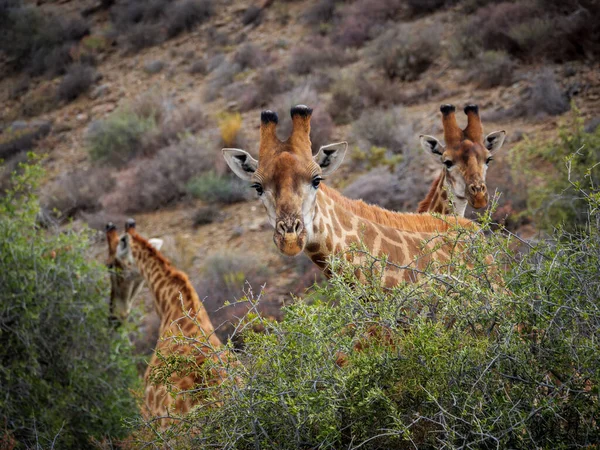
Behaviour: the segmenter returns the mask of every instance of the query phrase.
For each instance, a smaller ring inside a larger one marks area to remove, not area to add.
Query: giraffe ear
[[[506,132],[502,130],[503,131],[495,131],[487,135],[484,140],[484,143],[486,147],[492,154],[501,148],[505,140]]]
[[[258,161],[252,157],[249,153],[241,149],[223,148],[222,150],[224,158],[229,166],[236,175],[243,180],[250,181],[258,166]]]
[[[335,171],[341,164],[347,151],[348,145],[346,141],[325,145],[320,148],[318,153],[314,158],[315,162],[321,167],[323,176],[327,176]]]
[[[151,246],[157,250],[160,250],[164,242],[162,239],[154,238],[152,238],[148,240],[148,241]]]
[[[426,135],[421,135],[420,138],[421,147],[428,153],[431,153],[435,155],[442,155],[444,151],[443,146],[439,140],[432,136]]]

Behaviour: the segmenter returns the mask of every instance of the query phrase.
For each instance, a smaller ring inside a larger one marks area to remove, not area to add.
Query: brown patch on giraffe
[[[305,250],[309,253],[314,253],[318,252],[320,248],[320,244],[318,243],[311,243],[306,245]]]
[[[394,277],[389,275],[385,277],[385,281],[384,282],[386,287],[392,287],[396,285],[397,283],[397,279]]]
[[[333,241],[331,235],[328,235],[325,242],[327,250],[330,252],[333,250]]]
[[[319,222],[319,233],[323,233],[325,229],[325,225],[323,217],[320,217]]]
[[[334,208],[334,212],[337,217],[342,228],[346,231],[352,231],[353,227],[350,215],[339,206],[337,204]],[[334,227],[336,230],[340,227],[338,225]],[[333,214],[331,217],[333,222],[334,217]]]
[[[311,259],[319,268],[324,269],[327,267],[327,258],[326,254],[318,253],[311,256]]]

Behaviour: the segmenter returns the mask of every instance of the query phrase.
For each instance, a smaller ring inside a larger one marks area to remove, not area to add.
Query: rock
[[[107,104],[102,104],[94,106],[90,112],[94,115],[103,115],[108,113],[114,110],[116,106],[114,103],[105,103]]]
[[[89,118],[89,116],[88,115],[84,113],[79,113],[81,114],[77,114],[76,119],[80,122],[86,122]]]
[[[163,70],[165,66],[165,62],[158,60],[154,60],[156,61],[148,61],[144,63],[143,69],[146,73],[151,74],[156,74]]]
[[[104,84],[97,87],[91,91],[90,96],[89,94],[90,99],[95,99],[100,98],[105,96],[109,93],[110,89],[110,84]]]

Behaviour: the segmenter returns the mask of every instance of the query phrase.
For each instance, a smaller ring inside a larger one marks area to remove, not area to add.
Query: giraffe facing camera
[[[440,107],[444,132],[445,145],[433,136],[421,135],[420,140],[421,146],[427,153],[432,155],[442,167],[442,172],[434,181],[426,198],[419,203],[418,213],[431,212],[442,214],[450,214],[455,213],[463,218],[468,204],[476,209],[487,207],[489,197],[486,181],[487,169],[492,160],[495,153],[502,147],[506,135],[506,131],[495,131],[484,137],[478,106],[474,104],[465,105],[464,112],[467,116],[468,123],[465,129],[461,130],[457,124],[454,105],[446,104]]]

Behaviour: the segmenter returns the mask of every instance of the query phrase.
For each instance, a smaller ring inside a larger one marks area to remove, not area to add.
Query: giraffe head
[[[273,238],[276,245],[283,254],[293,257],[303,251],[310,231],[315,213],[317,192],[321,181],[335,171],[342,162],[347,149],[347,142],[342,142],[321,147],[318,153],[313,157],[311,150],[310,131],[311,109],[301,104],[290,109],[293,127],[290,137],[284,142],[276,137],[277,113],[270,111],[262,111],[261,116],[259,153],[258,161],[244,150],[227,148],[223,150],[224,158],[234,173],[244,180],[249,181],[260,197],[266,209],[270,223],[275,229]]]
[[[106,234],[108,246],[108,258],[106,263],[110,273],[111,290],[110,295],[110,313],[109,320],[114,326],[118,326],[126,320],[130,312],[133,301],[141,290],[144,280],[134,259],[131,245],[132,235],[135,231],[135,223],[134,219],[127,219],[125,226],[125,233],[119,237],[114,223],[108,223],[106,227]],[[163,241],[159,239],[148,240],[155,248],[159,249]]]
[[[484,137],[482,126],[477,105],[467,105],[464,110],[468,120],[467,126],[463,131],[459,128],[455,115],[455,107],[451,105],[442,105],[441,108],[445,146],[435,137],[424,135],[420,136],[421,145],[426,152],[433,154],[447,172],[446,177],[454,197],[459,200],[467,200],[472,207],[478,209],[486,206],[489,198],[486,183],[486,174],[488,166],[497,150],[503,145],[506,133],[505,131],[495,131]]]

